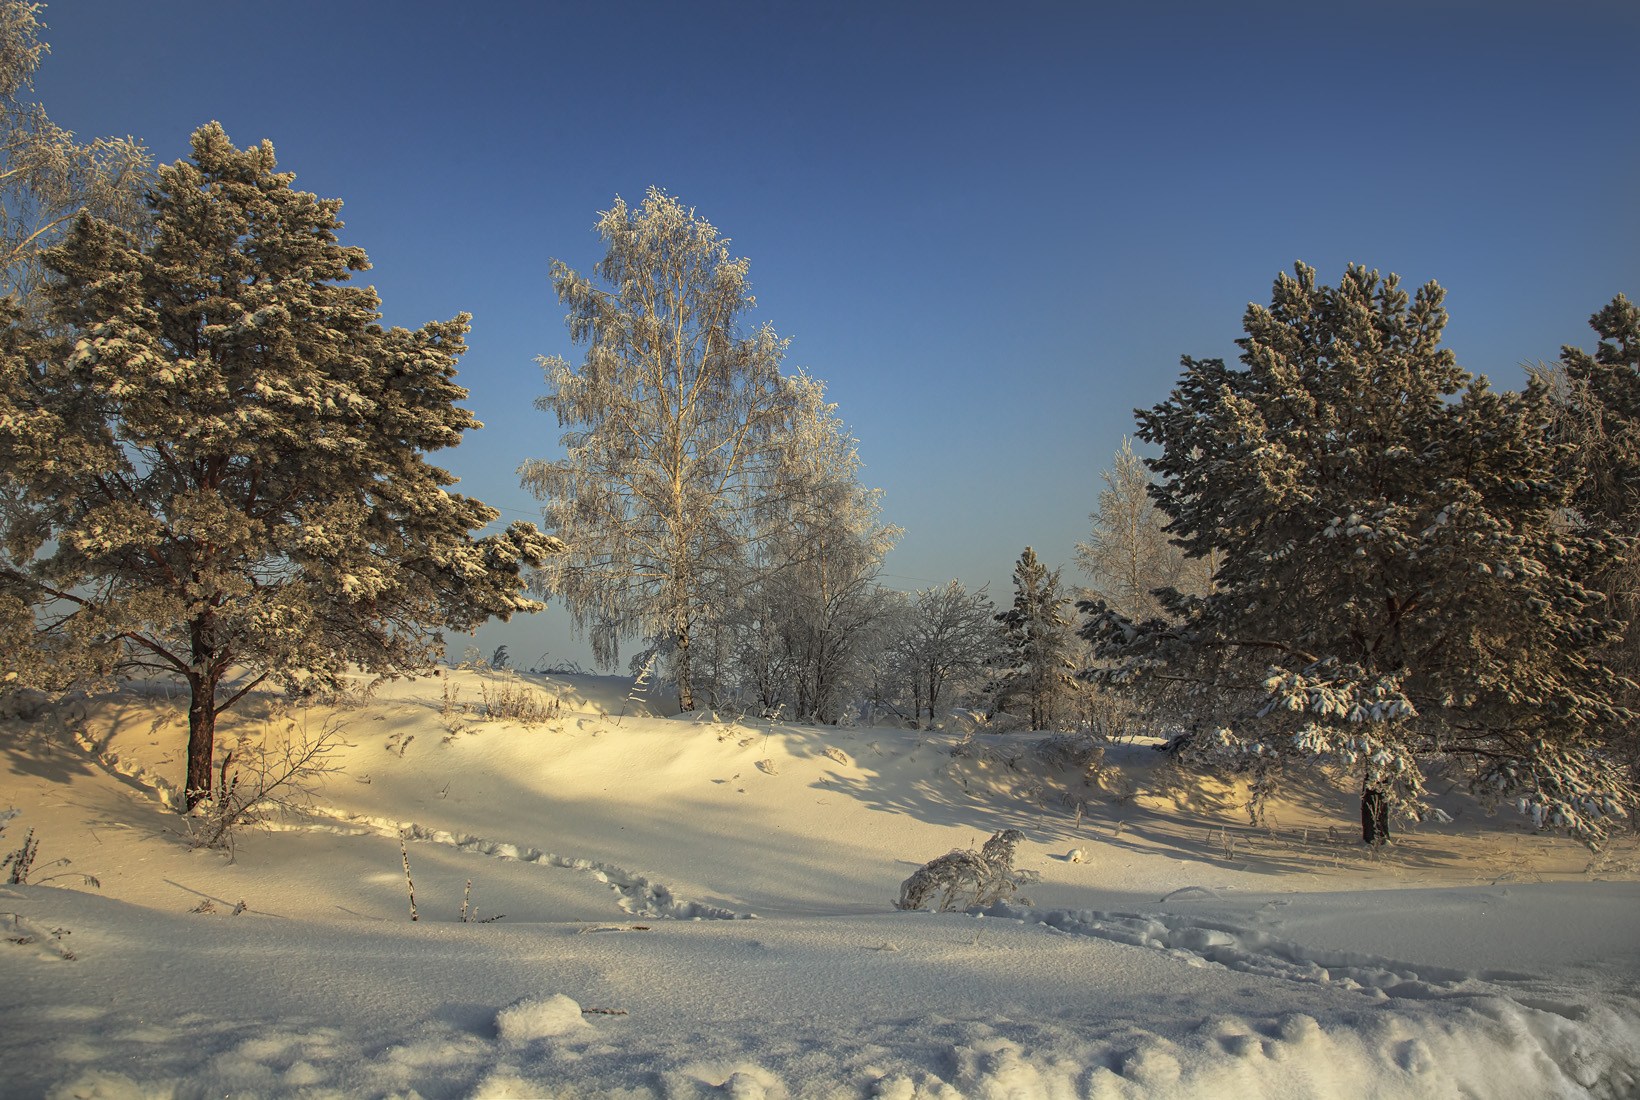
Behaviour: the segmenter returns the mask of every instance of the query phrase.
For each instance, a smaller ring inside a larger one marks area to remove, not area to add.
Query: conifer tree
[[[1598,526],[1569,530],[1562,519],[1572,491],[1558,473],[1563,449],[1545,434],[1549,408],[1542,386],[1501,394],[1464,372],[1439,342],[1445,319],[1442,288],[1430,282],[1409,299],[1396,280],[1351,265],[1337,289],[1319,285],[1303,264],[1276,281],[1271,308],[1248,307],[1239,371],[1218,360],[1190,360],[1169,401],[1139,412],[1139,437],[1162,447],[1156,496],[1172,536],[1192,555],[1221,554],[1213,594],[1163,594],[1174,623],[1135,624],[1107,611],[1083,629],[1116,664],[1101,675],[1113,681],[1185,685],[1196,705],[1193,751],[1246,767],[1255,774],[1255,799],[1267,793],[1286,760],[1323,758],[1363,769],[1363,839],[1384,840],[1392,805],[1418,814],[1424,785],[1419,759],[1440,754],[1470,760],[1475,784],[1492,798],[1511,798],[1541,826],[1560,826],[1594,841],[1635,802],[1631,775],[1601,747],[1607,732],[1635,719],[1611,702],[1623,682],[1595,658],[1620,629],[1590,580],[1621,559],[1625,546]]]
[[[1620,294],[1589,320],[1601,340],[1593,356],[1575,347],[1564,347],[1558,364],[1543,375],[1558,403],[1555,432],[1570,448],[1562,469],[1575,488],[1571,504],[1578,524],[1607,530],[1630,539],[1640,539],[1640,308]],[[1630,680],[1640,680],[1640,554],[1631,551],[1628,560],[1605,571],[1595,580],[1610,602],[1611,613],[1628,624],[1623,640],[1602,652],[1603,662]],[[1630,729],[1623,748],[1633,765],[1640,765],[1640,729]],[[1630,692],[1622,701],[1630,708],[1640,708],[1640,693]]]
[[[1004,672],[996,684],[995,707],[998,711],[1022,704],[1027,708],[1032,730],[1052,729],[1062,700],[1077,690],[1070,657],[1073,621],[1067,610],[1071,600],[1060,593],[1060,570],[1049,571],[1040,563],[1032,547],[1026,546],[1013,572],[1015,594],[1012,608],[995,616],[1004,634],[1003,656]]]
[[[1620,294],[1590,319],[1590,325],[1602,339],[1593,355],[1571,346],[1562,348],[1561,365],[1570,384],[1573,413],[1583,431],[1572,435],[1578,446],[1574,454],[1581,468],[1572,502],[1582,517],[1625,535],[1640,536],[1640,308]]]
[[[189,807],[210,796],[216,716],[265,680],[294,689],[334,686],[351,666],[376,674],[420,673],[443,651],[440,627],[466,631],[489,618],[540,607],[522,595],[522,572],[562,547],[526,523],[475,541],[470,533],[497,518],[495,509],[445,490],[456,479],[424,459],[424,452],[456,445],[479,422],[455,403],[467,394],[454,381],[468,315],[410,330],[381,328],[374,288],[346,285],[351,273],[369,268],[364,250],[337,243],[339,202],[296,191],[268,143],[240,151],[214,122],[192,135],[192,158],[161,169],[150,202],[154,231],[151,244],[86,214],[47,256],[54,327],[69,337],[32,340],[14,323],[0,376],[0,456],[11,505],[1,516],[5,591],[24,595],[51,632],[114,649],[138,665],[182,676],[191,688],[185,796]]]

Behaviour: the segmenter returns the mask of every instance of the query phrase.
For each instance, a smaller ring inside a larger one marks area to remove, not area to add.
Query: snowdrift
[[[172,809],[186,731],[181,699],[158,684],[91,699],[18,707],[0,723],[0,808],[17,808],[0,844],[8,852],[32,829],[41,849],[28,883],[0,886],[0,1092],[9,1097],[1015,1097],[1629,1097],[1640,1095],[1640,898],[1632,839],[1599,855],[1484,814],[1455,787],[1441,798],[1453,823],[1402,836],[1384,853],[1352,845],[1349,777],[1315,775],[1253,828],[1231,783],[1180,773],[1146,743],[1079,747],[1033,735],[797,726],[713,715],[663,716],[615,678],[526,676],[511,683],[558,703],[552,719],[530,726],[490,719],[480,701],[503,681],[492,673],[452,672],[300,711],[261,697],[222,723],[224,745],[336,732],[337,743],[305,809],[238,836],[231,852],[197,849]],[[1011,901],[966,913],[896,912],[898,885],[923,862],[1007,828],[1025,833],[1014,863],[1037,879]],[[417,920],[411,922],[404,861],[414,883]]]

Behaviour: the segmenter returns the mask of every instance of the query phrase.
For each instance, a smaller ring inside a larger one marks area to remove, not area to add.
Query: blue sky
[[[368,249],[387,322],[412,327],[466,310],[476,318],[460,379],[486,428],[438,459],[509,520],[534,513],[513,472],[525,458],[558,456],[556,422],[530,404],[542,390],[537,354],[579,359],[546,276],[550,257],[586,271],[602,254],[591,224],[617,193],[632,202],[655,184],[698,209],[750,260],[757,313],[793,342],[788,363],[821,378],[860,439],[867,483],[885,488],[885,517],[907,531],[888,562],[886,583],[909,590],[956,577],[1006,598],[1012,562],[1028,543],[1049,563],[1068,562],[1134,409],[1166,399],[1182,355],[1232,357],[1247,302],[1266,302],[1276,273],[1303,259],[1331,284],[1351,260],[1448,289],[1448,343],[1465,367],[1514,388],[1523,362],[1554,358],[1564,342],[1593,347],[1587,317],[1619,291],[1640,299],[1640,88],[1632,77],[1640,4],[1592,2],[1111,4],[567,4],[281,3],[59,0],[43,13],[52,50],[35,85],[54,120],[84,135],[133,134],[166,162],[184,156],[192,129],[218,119],[241,147],[269,138],[301,188],[344,200],[345,241]],[[559,609],[481,632],[480,644],[586,659]]]

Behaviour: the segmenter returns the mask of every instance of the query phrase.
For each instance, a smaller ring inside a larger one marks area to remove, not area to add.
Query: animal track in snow
[[[1478,975],[1461,970],[1413,964],[1371,955],[1314,948],[1225,922],[1178,914],[1109,912],[1086,910],[1038,910],[1004,903],[974,912],[1044,925],[1063,932],[1167,951],[1193,965],[1220,965],[1229,969],[1292,981],[1333,985],[1378,996],[1425,1000],[1487,992]]]
[[[496,858],[563,868],[587,873],[610,886],[618,895],[618,907],[635,916],[683,920],[708,919],[718,920],[753,919],[757,916],[678,897],[670,888],[643,875],[600,861],[563,855],[532,847],[410,823],[403,824],[385,819],[347,813],[316,806],[308,812],[354,827],[351,831],[435,843]],[[285,828],[315,831],[342,831],[333,826],[296,825]]]

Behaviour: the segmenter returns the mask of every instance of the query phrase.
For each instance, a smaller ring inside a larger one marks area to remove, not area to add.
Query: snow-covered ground
[[[1032,750],[1040,735],[831,728],[652,714],[614,678],[526,676],[522,683],[563,700],[558,718],[530,728],[461,711],[497,679],[461,671],[437,679],[391,683],[347,706],[287,712],[272,699],[249,699],[224,720],[220,741],[338,730],[342,743],[307,815],[240,837],[233,853],[194,849],[167,801],[181,776],[186,723],[180,699],[156,688],[64,704],[0,722],[0,809],[15,807],[0,853],[34,830],[41,847],[31,884],[0,887],[0,1095],[7,1097],[1020,1097],[1640,1097],[1640,892],[1632,837],[1601,856],[1483,813],[1456,788],[1440,800],[1454,823],[1422,828],[1377,857],[1354,842],[1355,808],[1345,781],[1312,780],[1251,829],[1231,787],[1179,774],[1145,744],[1110,746],[1096,783]],[[896,912],[898,885],[924,861],[1007,828],[1024,832],[1015,865],[1040,875],[1013,902],[967,913]],[[405,837],[419,919],[411,923],[400,837]]]

